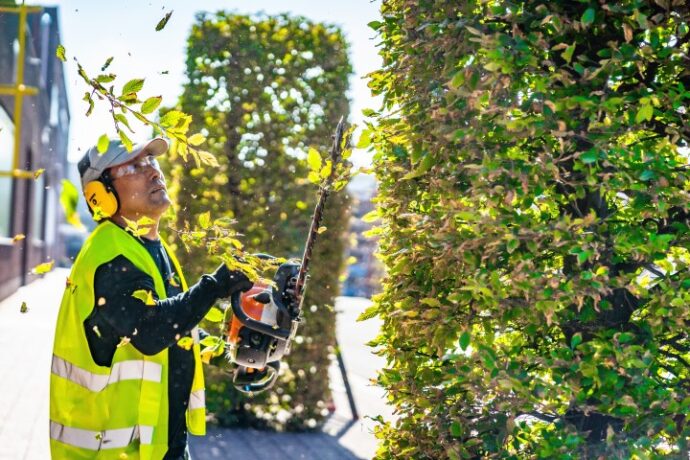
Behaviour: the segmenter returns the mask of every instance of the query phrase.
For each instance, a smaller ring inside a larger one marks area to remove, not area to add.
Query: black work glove
[[[221,264],[212,276],[218,281],[219,292],[223,298],[228,297],[237,292],[243,292],[252,288],[253,284],[243,272],[236,270],[230,271],[225,264]]]

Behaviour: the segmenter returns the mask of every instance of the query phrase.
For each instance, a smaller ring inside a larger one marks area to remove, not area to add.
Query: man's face
[[[114,167],[110,169],[111,180],[119,198],[119,214],[130,219],[137,219],[145,216],[155,219],[159,218],[171,204],[164,177],[157,162],[154,157],[143,152],[133,160],[125,164]]]

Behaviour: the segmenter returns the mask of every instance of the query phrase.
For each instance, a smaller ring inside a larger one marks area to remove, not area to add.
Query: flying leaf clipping
[[[133,292],[132,297],[136,298],[142,301],[145,305],[150,306],[155,306],[156,304],[155,300],[151,291],[142,289]]]
[[[156,31],[159,31],[163,29],[167,24],[174,10],[169,11],[171,12],[166,13],[164,17],[158,22],[155,28]]]

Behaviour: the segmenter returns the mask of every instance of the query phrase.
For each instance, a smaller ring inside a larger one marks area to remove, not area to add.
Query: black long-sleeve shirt
[[[188,405],[194,370],[194,357],[192,352],[175,345],[179,339],[190,335],[190,330],[199,323],[218,298],[227,297],[237,283],[246,280],[243,274],[229,271],[223,263],[212,275],[203,275],[199,281],[183,293],[181,284],[160,241],[141,239],[142,243],[154,259],[164,281],[167,298],[158,299],[152,277],[138,269],[134,264],[123,256],[119,256],[96,269],[94,284],[96,304],[91,314],[84,323],[87,340],[95,363],[104,366],[110,366],[117,346],[123,337],[127,337],[135,348],[146,355],[152,355],[168,348],[169,450],[164,459],[183,459],[187,441],[187,435],[185,414]],[[137,290],[150,291],[157,303],[151,307],[132,295]]]

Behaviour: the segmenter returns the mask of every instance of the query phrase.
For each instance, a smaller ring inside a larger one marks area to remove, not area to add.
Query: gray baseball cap
[[[158,156],[166,152],[169,147],[168,141],[160,136],[147,142],[135,145],[130,153],[121,142],[120,139],[110,139],[107,150],[101,154],[98,150],[96,146],[90,148],[78,163],[78,169],[81,177],[82,191],[86,184],[99,178],[106,169],[127,163],[139,156],[144,151],[151,155]]]

